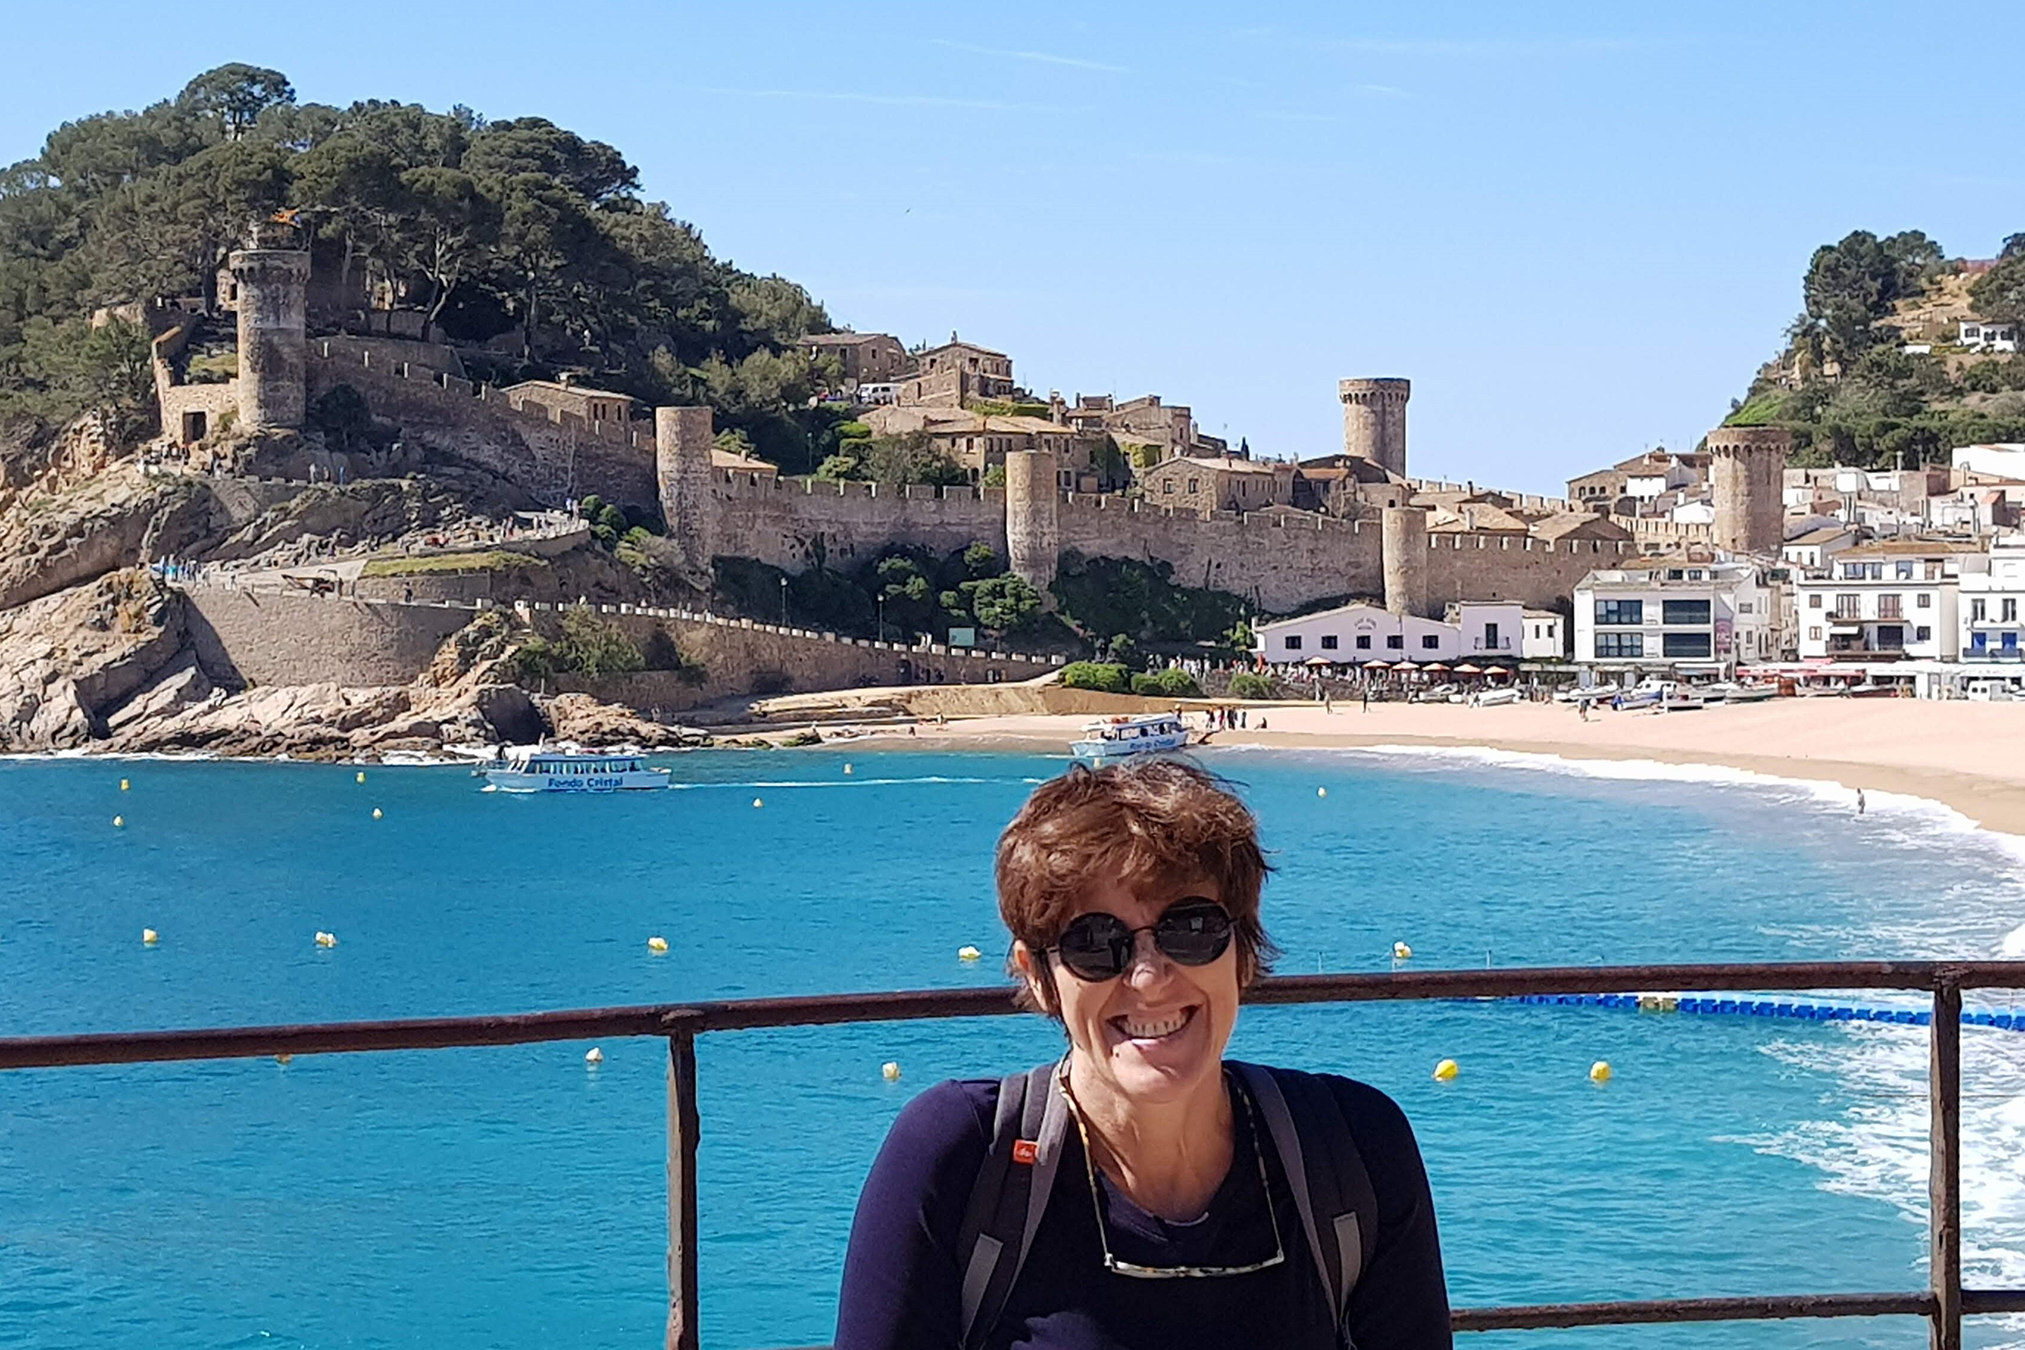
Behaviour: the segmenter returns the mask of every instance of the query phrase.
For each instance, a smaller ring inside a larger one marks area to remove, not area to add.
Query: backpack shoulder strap
[[[1341,1325],[1376,1232],[1376,1197],[1335,1093],[1316,1075],[1231,1061],[1231,1066],[1253,1099],[1288,1178],[1307,1243]]]
[[[961,1271],[959,1344],[967,1349],[980,1344],[996,1323],[1025,1260],[1047,1204],[1062,1150],[1067,1114],[1053,1064],[1002,1079],[991,1143],[971,1191],[956,1250]]]

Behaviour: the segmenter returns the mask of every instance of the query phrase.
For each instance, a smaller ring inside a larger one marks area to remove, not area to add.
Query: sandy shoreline
[[[1777,777],[1837,783],[1855,789],[1935,799],[1992,831],[2025,835],[2025,708],[2004,704],[1903,700],[1790,699],[1672,714],[1596,712],[1586,724],[1566,705],[1525,704],[1479,710],[1451,705],[1340,705],[1328,714],[1316,705],[1252,706],[1249,728],[1217,733],[1210,744],[1319,749],[1398,745],[1482,748],[1583,760],[1635,760],[1719,766]],[[898,738],[898,744],[914,747],[1065,748],[1090,718],[1071,714],[967,718]],[[897,744],[889,734],[861,741],[869,746]]]

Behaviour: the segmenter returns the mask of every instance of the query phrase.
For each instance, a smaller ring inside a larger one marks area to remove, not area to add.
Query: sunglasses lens
[[[1089,913],[1078,917],[1065,928],[1056,947],[1064,966],[1073,974],[1087,981],[1099,981],[1113,978],[1122,973],[1129,961],[1133,942],[1131,931],[1123,921],[1109,914]]]
[[[1218,959],[1229,946],[1232,933],[1232,919],[1219,904],[1206,899],[1196,898],[1181,901],[1170,907],[1154,926],[1154,939],[1161,951],[1178,964],[1189,966],[1206,965]]]

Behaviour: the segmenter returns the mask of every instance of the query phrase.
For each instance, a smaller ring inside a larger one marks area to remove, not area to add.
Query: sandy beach
[[[1639,760],[1716,765],[1787,778],[1835,782],[1854,790],[1905,794],[1940,801],[1990,830],[2025,835],[2025,708],[2010,704],[1957,702],[1786,698],[1755,704],[1667,714],[1597,711],[1586,724],[1570,705],[1522,704],[1479,709],[1443,704],[1339,704],[1330,713],[1313,704],[1250,705],[1250,728],[1215,733],[1210,744],[1315,748],[1408,745],[1478,747],[1589,760]],[[1010,715],[953,720],[943,727],[921,726],[912,744],[1005,743],[1067,748],[1089,715]]]

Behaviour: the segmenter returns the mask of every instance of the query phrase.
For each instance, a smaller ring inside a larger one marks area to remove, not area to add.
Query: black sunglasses
[[[1233,929],[1233,919],[1221,904],[1204,897],[1188,897],[1175,902],[1152,925],[1137,930],[1115,915],[1099,912],[1082,914],[1068,924],[1052,950],[1070,973],[1087,982],[1100,982],[1118,977],[1131,965],[1138,931],[1150,931],[1156,948],[1169,959],[1183,966],[1200,967],[1215,961],[1229,948]]]

